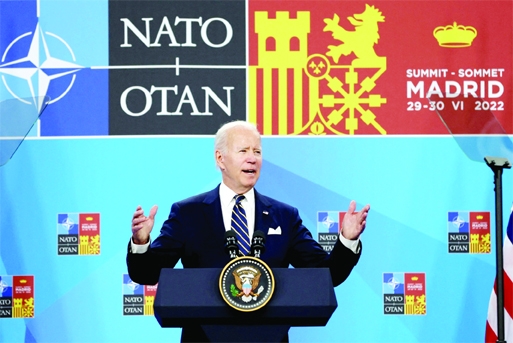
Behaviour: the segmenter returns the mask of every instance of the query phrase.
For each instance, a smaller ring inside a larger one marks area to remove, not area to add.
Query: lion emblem
[[[353,63],[362,64],[366,65],[371,64],[373,60],[380,59],[376,54],[374,50],[374,45],[377,44],[379,38],[378,27],[378,22],[384,22],[385,18],[379,10],[373,6],[366,5],[365,11],[359,14],[355,14],[347,18],[351,24],[355,27],[355,31],[348,31],[339,25],[339,16],[335,13],[332,19],[327,18],[323,20],[326,24],[323,31],[332,32],[332,37],[344,43],[337,46],[332,45],[328,46],[329,51],[325,54],[332,57],[337,64],[341,55],[347,56],[353,52],[357,58]]]

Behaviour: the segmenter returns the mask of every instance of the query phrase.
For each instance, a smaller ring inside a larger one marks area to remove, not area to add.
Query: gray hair
[[[223,154],[227,154],[229,131],[234,128],[238,127],[242,127],[247,129],[252,130],[260,136],[260,134],[255,124],[245,121],[239,120],[235,120],[237,121],[228,122],[222,125],[217,132],[215,138],[215,143],[214,147],[215,151],[219,150]]]

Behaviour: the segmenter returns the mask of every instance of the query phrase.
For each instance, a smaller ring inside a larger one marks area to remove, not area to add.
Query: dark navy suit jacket
[[[173,268],[180,258],[184,268],[222,268],[231,260],[224,250],[224,241],[225,229],[223,220],[218,186],[214,189],[173,204],[168,218],[163,224],[160,234],[151,244],[147,252],[143,254],[132,254],[129,243],[127,258],[128,271],[132,280],[140,284],[157,284],[161,268]],[[290,265],[296,268],[328,267],[335,287],[346,279],[358,261],[361,253],[361,245],[357,255],[338,241],[329,255],[313,238],[309,230],[304,226],[296,208],[263,195],[255,191],[255,230],[261,230],[266,235],[265,244],[265,251],[260,257],[271,268],[286,268]],[[281,234],[268,235],[269,229],[276,229],[281,227]],[[199,339],[193,336],[192,340]]]

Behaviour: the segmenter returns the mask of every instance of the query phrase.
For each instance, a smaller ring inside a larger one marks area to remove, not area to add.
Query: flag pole
[[[487,156],[484,159],[487,165],[491,168],[494,173],[495,195],[496,243],[496,275],[497,297],[497,343],[506,343],[504,336],[504,300],[503,247],[503,223],[502,200],[502,174],[504,168],[510,169],[512,164],[505,158]]]

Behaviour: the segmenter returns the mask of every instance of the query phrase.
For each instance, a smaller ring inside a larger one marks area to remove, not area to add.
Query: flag
[[[513,260],[513,206],[512,208],[506,233],[506,237],[504,238],[503,253],[504,297],[504,341],[513,342]],[[485,343],[494,343],[498,340],[497,333],[497,285],[495,281],[492,291],[489,304],[488,312],[485,335]]]

